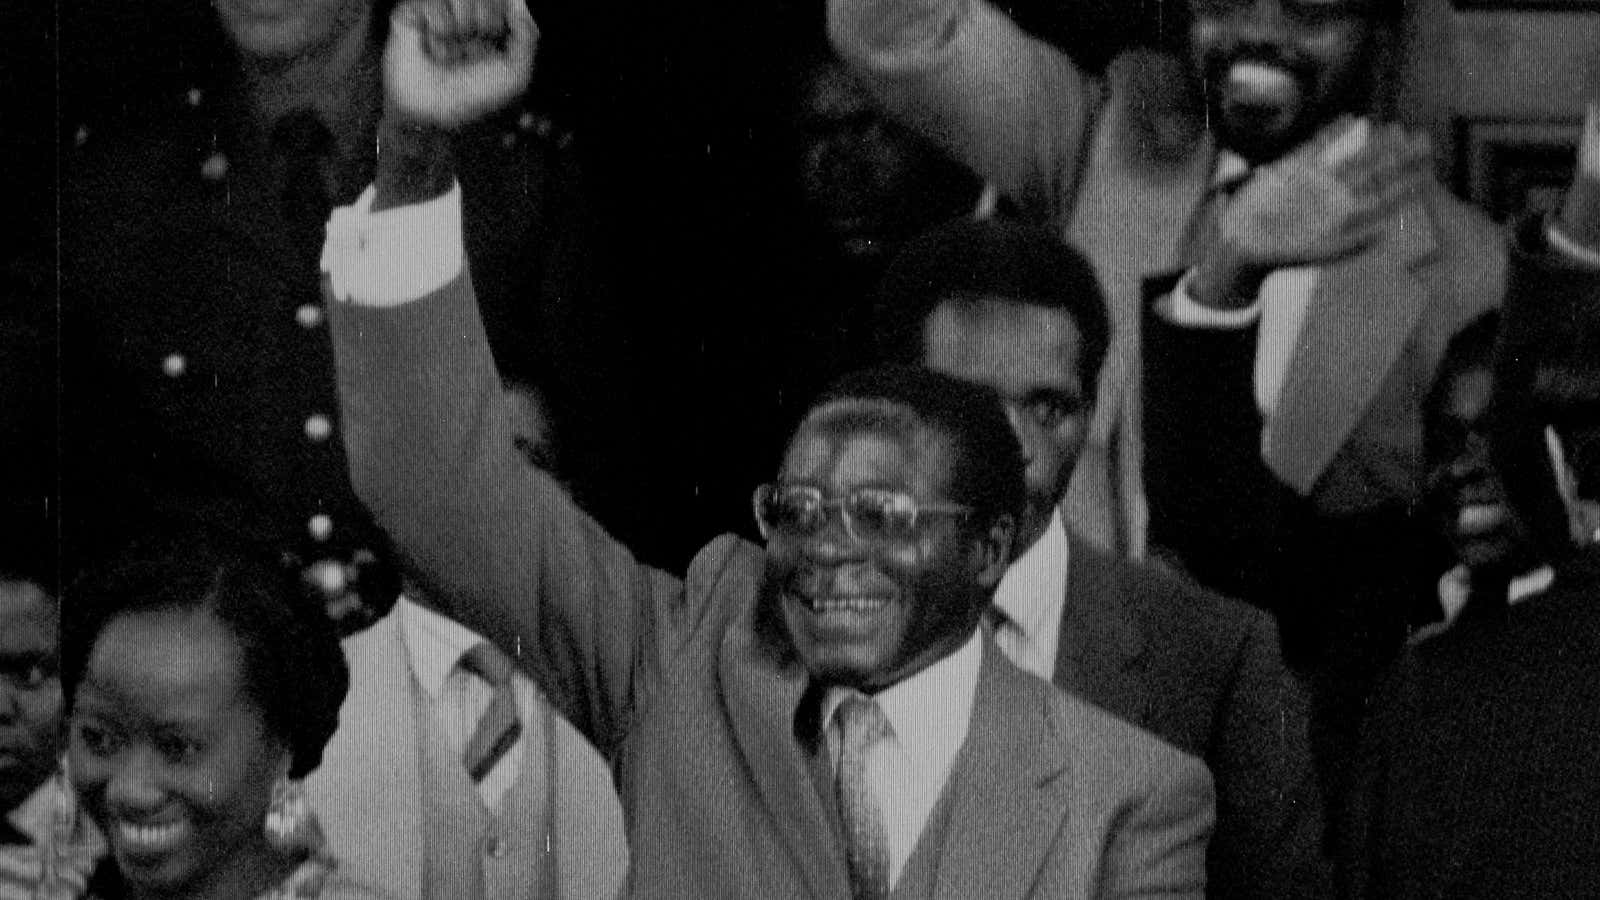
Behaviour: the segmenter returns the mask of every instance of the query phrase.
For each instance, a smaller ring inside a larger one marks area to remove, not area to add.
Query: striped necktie
[[[498,762],[514,747],[523,727],[518,717],[512,679],[513,668],[509,659],[490,643],[480,642],[463,655],[459,664],[461,668],[484,679],[494,690],[493,698],[479,719],[474,732],[463,750],[463,763],[475,783],[481,783],[490,773]]]
[[[836,786],[839,806],[845,828],[848,866],[853,900],[882,900],[888,896],[890,864],[887,834],[881,810],[866,778],[866,760],[872,745],[891,733],[887,719],[875,700],[856,693],[842,701],[834,714],[840,733],[840,756]]]

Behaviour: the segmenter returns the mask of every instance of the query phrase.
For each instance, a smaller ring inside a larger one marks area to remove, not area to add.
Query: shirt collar
[[[1470,595],[1471,587],[1471,571],[1466,565],[1458,565],[1444,574],[1439,580],[1438,595],[1446,622],[1453,622],[1465,605]],[[1554,581],[1555,573],[1551,566],[1542,566],[1511,579],[1507,587],[1507,601],[1510,606],[1544,593]]]
[[[437,698],[464,654],[483,639],[462,625],[403,597],[396,602],[400,615],[401,633],[413,676],[430,698]]]
[[[1249,174],[1251,166],[1244,158],[1230,150],[1222,150],[1218,153],[1211,183],[1213,188],[1241,180]]]
[[[1016,626],[1027,637],[1032,638],[1047,630],[1059,627],[1060,610],[1065,602],[1066,576],[1069,559],[1070,545],[1061,512],[1057,507],[1044,533],[1006,571],[996,591],[995,605],[1012,625]]]
[[[904,749],[933,765],[946,766],[953,760],[964,742],[970,725],[982,655],[981,629],[976,629],[960,649],[910,677],[878,693],[874,698],[888,721],[894,738]],[[831,723],[834,713],[842,701],[853,693],[853,689],[836,687],[829,690],[824,700],[822,723]]]
[[[56,778],[47,778],[31,795],[6,815],[6,821],[18,832],[32,840],[37,845],[42,845],[49,835],[54,801],[58,795]]]

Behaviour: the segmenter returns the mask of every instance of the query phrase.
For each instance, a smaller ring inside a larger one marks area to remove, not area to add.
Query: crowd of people
[[[671,219],[595,199],[594,160],[547,112],[534,62],[589,47],[518,0],[217,0],[193,21],[210,53],[183,60],[184,87],[62,135],[58,221],[4,273],[18,304],[0,319],[0,439],[11,446],[0,551],[0,900],[668,898],[1579,898],[1600,895],[1600,679],[1600,125],[1600,97],[1586,111],[1570,184],[1556,209],[1496,224],[1437,181],[1435,143],[1450,81],[1443,0],[1187,0],[1180,21],[1097,57],[1066,3],[1049,25],[986,0],[823,0],[773,12],[784,38],[728,57],[777,56],[766,115],[785,124],[754,168],[784,222],[738,246],[786,245],[743,293],[753,309],[695,337],[712,312],[688,308],[640,354],[639,338],[685,297],[644,295],[664,248],[710,274],[729,250],[654,231]]]

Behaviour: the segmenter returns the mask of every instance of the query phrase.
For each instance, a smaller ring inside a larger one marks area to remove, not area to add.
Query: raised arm
[[[456,0],[402,5],[397,11],[385,64],[386,116],[381,128],[376,183],[353,207],[334,211],[324,257],[342,411],[341,425],[354,488],[415,568],[461,621],[479,630],[521,662],[571,722],[607,753],[613,751],[639,698],[640,673],[671,629],[666,622],[683,598],[679,581],[643,566],[571,503],[557,483],[525,463],[514,447],[509,411],[476,307],[462,247],[460,191],[451,172],[446,131],[507,103],[525,87],[535,39],[534,26],[520,0]]]
[[[1059,206],[1072,196],[1103,93],[1097,82],[1085,76],[1060,49],[1030,36],[985,0],[828,0],[828,26],[835,48],[890,113],[929,137],[1031,212],[1052,216],[1066,212]]]

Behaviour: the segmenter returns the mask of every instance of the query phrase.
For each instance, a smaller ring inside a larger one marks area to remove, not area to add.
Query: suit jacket
[[[1218,821],[1208,852],[1208,896],[1279,898],[1331,896],[1331,870],[1322,851],[1323,825],[1321,793],[1311,764],[1306,693],[1284,666],[1273,621],[1261,611],[1211,593],[1155,563],[1130,562],[1101,551],[1073,534],[1054,683],[1205,760],[1216,782]]]
[[[421,691],[412,674],[398,610],[343,643],[351,674],[350,689],[340,711],[340,726],[324,751],[322,763],[305,781],[307,796],[342,872],[378,887],[398,900],[417,899],[423,879],[424,836],[418,723],[415,719],[415,695]],[[554,747],[556,757],[553,811],[559,897],[575,900],[615,896],[624,879],[627,855],[620,814],[606,770],[589,744],[566,723],[556,719],[554,740],[531,741],[523,766],[547,766],[544,746]]]
[[[467,279],[464,275],[430,296],[389,311],[335,306],[334,328],[353,482],[374,513],[444,596],[458,598],[457,615],[517,657],[566,716],[613,760],[627,821],[634,897],[848,897],[844,844],[814,780],[814,728],[806,727],[808,677],[759,599],[764,562],[760,549],[732,538],[717,539],[698,554],[684,581],[642,565],[571,504],[553,480],[511,459],[506,417]],[[1198,897],[1203,887],[1203,853],[1212,817],[1211,782],[1200,763],[1139,730],[1012,668],[986,638],[973,723],[945,791],[952,815],[937,857],[934,897]]]
[[[1172,60],[1141,51],[1114,60],[1103,82],[1085,77],[1058,48],[1027,35],[985,0],[829,0],[833,43],[893,113],[924,131],[1018,202],[1024,213],[1049,219],[1092,260],[1107,296],[1114,337],[1102,376],[1088,451],[1068,490],[1067,519],[1098,544],[1139,554],[1144,546],[1144,487],[1176,476],[1169,471],[1143,471],[1143,425],[1180,410],[1190,417],[1210,404],[1184,407],[1169,398],[1146,416],[1140,389],[1142,359],[1160,356],[1141,341],[1144,279],[1181,267],[1185,229],[1213,175],[1215,147],[1202,135],[1176,151],[1156,153],[1138,85],[1161,80]],[[1505,265],[1500,241],[1486,221],[1436,191],[1426,204],[1403,211],[1374,249],[1326,269],[1304,325],[1273,420],[1261,436],[1261,456],[1279,481],[1333,513],[1369,508],[1376,488],[1381,499],[1414,497],[1420,466],[1420,424],[1416,406],[1446,341],[1459,325],[1498,299]]]
[[[1466,621],[1412,649],[1388,683],[1363,734],[1363,750],[1356,786],[1338,832],[1342,891],[1346,897],[1409,900],[1413,898],[1592,898],[1600,878],[1600,769],[1593,763],[1600,736],[1600,682],[1593,677],[1600,661],[1600,548],[1594,547],[1558,566],[1556,579],[1548,593],[1512,607],[1504,621]]]

